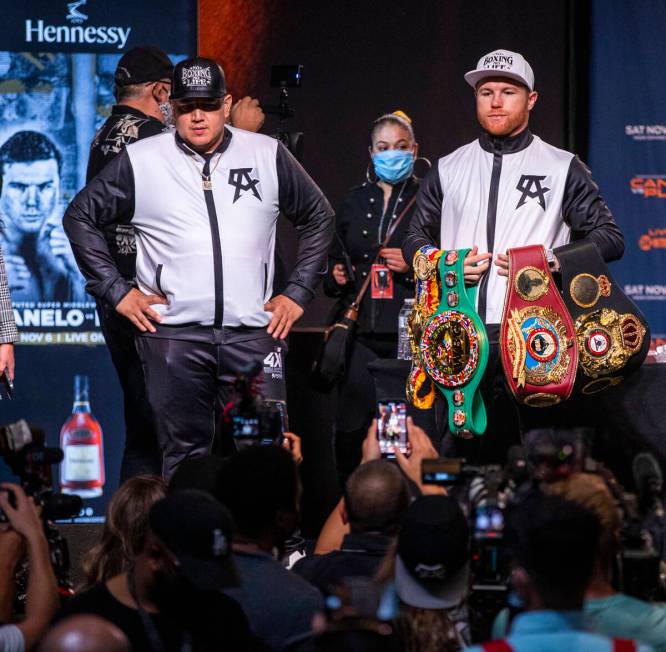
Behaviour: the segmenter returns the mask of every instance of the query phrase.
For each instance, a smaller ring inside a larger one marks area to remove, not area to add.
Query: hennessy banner
[[[637,303],[649,322],[654,342],[662,345],[666,339],[666,112],[666,86],[663,82],[663,35],[666,28],[666,5],[660,0],[645,0],[641,3],[618,0],[593,0],[592,7],[589,163],[600,188],[625,236],[626,249],[622,260],[614,266],[613,273],[623,285],[625,293]]]
[[[196,51],[196,0],[175,0],[166,4],[155,0],[105,2],[101,0],[28,0],[3,7],[0,46],[0,169],[2,184],[0,199],[0,237],[20,340],[16,350],[17,363],[14,400],[0,402],[0,425],[23,419],[44,429],[48,446],[72,446],[60,468],[54,467],[55,488],[84,495],[86,502],[82,518],[95,519],[103,514],[107,496],[115,490],[124,440],[121,392],[102,335],[94,301],[87,293],[62,226],[64,209],[85,182],[90,143],[114,106],[114,71],[121,55],[137,45],[153,45],[167,51],[175,61]],[[107,146],[119,151],[125,143],[121,137]],[[132,247],[132,238],[120,232],[116,236]],[[10,476],[0,463],[1,479]],[[94,416],[86,417],[84,406],[90,407]]]

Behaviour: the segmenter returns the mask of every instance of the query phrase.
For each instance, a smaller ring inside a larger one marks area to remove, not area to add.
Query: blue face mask
[[[405,180],[412,174],[414,163],[414,155],[412,151],[400,150],[386,150],[372,154],[372,160],[375,171],[378,177],[385,182],[393,185]]]

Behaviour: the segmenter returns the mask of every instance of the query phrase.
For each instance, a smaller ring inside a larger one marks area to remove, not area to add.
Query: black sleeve
[[[351,219],[353,219],[353,202],[348,195],[343,201],[336,214],[334,239],[329,252],[328,263],[328,268],[324,280],[323,288],[326,295],[333,298],[337,298],[354,288],[353,282],[343,286],[339,286],[333,278],[332,271],[335,264],[341,263],[345,263],[348,256],[346,249],[346,234]]]
[[[411,269],[414,256],[418,249],[426,245],[433,245],[437,246],[440,240],[441,214],[443,195],[438,167],[436,163],[428,173],[421,185],[417,195],[417,206],[408,228],[407,234],[402,244],[403,257]]]
[[[115,306],[131,289],[130,284],[123,279],[110,253],[102,228],[108,224],[130,223],[134,210],[134,177],[129,157],[125,148],[87,185],[77,194],[66,210],[63,219],[63,225],[70,242],[80,270],[87,282],[86,289],[90,294]]]
[[[599,192],[599,187],[592,178],[590,170],[582,163],[578,157],[574,157],[571,162],[566,181],[562,209],[564,220],[571,228],[571,241],[587,238],[595,243],[606,261],[613,261],[622,257],[624,250],[624,237],[611,212]]]
[[[278,143],[276,159],[279,193],[279,204],[281,212],[295,225],[298,233],[298,246],[296,263],[283,294],[303,307],[312,299],[317,285],[326,272],[328,254],[334,232],[334,212],[322,192],[297,161],[282,144]]]

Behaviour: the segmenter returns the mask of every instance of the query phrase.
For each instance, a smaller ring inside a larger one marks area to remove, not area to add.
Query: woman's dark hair
[[[123,483],[113,496],[108,506],[105,522],[100,542],[88,551],[83,558],[82,566],[85,577],[82,589],[89,588],[99,582],[103,582],[125,571],[143,548],[148,524],[148,514],[152,504],[166,495],[167,486],[161,477],[149,475],[140,475],[132,478]]]

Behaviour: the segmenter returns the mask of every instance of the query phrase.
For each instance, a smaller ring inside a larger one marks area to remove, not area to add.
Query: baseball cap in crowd
[[[177,559],[184,575],[199,589],[220,589],[226,587],[237,586],[239,582],[238,573],[231,557],[232,519],[225,507],[210,495],[202,491],[192,489],[173,492],[152,505],[149,515],[150,528],[155,535]]]
[[[193,98],[223,98],[226,94],[226,85],[224,73],[220,65],[213,60],[200,57],[194,57],[180,62],[174,67],[172,90],[170,100],[177,100]]]
[[[421,496],[412,503],[405,514],[398,538],[395,578],[395,589],[401,601],[413,607],[425,609],[449,609],[459,604],[467,592],[469,572],[469,528],[465,517],[456,500],[448,496]]]
[[[481,80],[490,77],[506,77],[517,81],[527,86],[530,91],[534,90],[534,74],[531,67],[521,54],[506,50],[496,50],[485,55],[479,59],[476,69],[468,72],[464,75],[465,79],[474,89]]]
[[[134,47],[124,54],[119,61],[115,73],[114,80],[117,87],[162,80],[170,80],[173,73],[173,64],[167,55],[157,47],[148,46]]]

